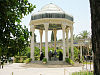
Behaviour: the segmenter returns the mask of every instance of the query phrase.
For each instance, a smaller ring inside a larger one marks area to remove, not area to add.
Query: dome
[[[64,11],[62,9],[55,5],[51,3],[49,4],[44,6],[40,11],[41,12],[45,11],[48,12],[60,12],[64,13]]]
[[[31,20],[34,20],[46,18],[63,18],[67,19],[71,21],[73,21],[73,17],[65,13],[61,8],[56,5],[52,3],[48,4],[41,8],[41,10],[35,13],[33,13],[32,17],[31,15]]]

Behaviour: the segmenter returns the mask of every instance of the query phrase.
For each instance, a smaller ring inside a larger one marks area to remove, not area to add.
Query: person
[[[40,61],[42,61],[44,57],[42,50],[40,53]]]
[[[79,62],[80,64],[80,53],[78,53]]]
[[[49,53],[49,60],[51,61],[52,54],[52,50],[50,50]]]
[[[1,67],[3,70],[4,59],[3,55],[2,57],[1,55]]]
[[[63,55],[61,51],[59,53],[59,60],[62,61],[63,57]]]
[[[57,53],[55,49],[54,54],[54,60],[57,60]]]
[[[0,70],[1,68],[1,57],[0,59]]]

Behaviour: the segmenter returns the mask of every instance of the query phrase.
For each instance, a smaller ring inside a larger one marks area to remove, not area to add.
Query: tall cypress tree
[[[36,34],[34,32],[34,42],[36,42]]]
[[[54,34],[52,30],[51,37],[51,42],[55,41],[54,40]],[[57,42],[57,38],[56,36],[56,40]]]
[[[51,42],[55,41],[54,40],[54,34],[52,30],[51,37]]]

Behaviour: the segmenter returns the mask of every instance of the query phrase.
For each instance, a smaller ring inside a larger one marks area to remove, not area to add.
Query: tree
[[[92,49],[94,53],[94,75],[100,75],[100,0],[90,0],[90,4],[91,14],[91,21],[92,35]]]
[[[85,29],[83,32],[78,35],[80,35],[82,39],[87,39],[89,36],[89,31],[88,33]]]
[[[55,41],[54,40],[54,35],[52,30],[51,37],[51,42]]]
[[[51,37],[51,42],[55,41],[54,40],[54,34],[52,30]],[[57,42],[57,38],[56,36],[56,40]]]
[[[4,55],[8,56],[12,56],[18,53],[20,54],[22,50],[23,51],[24,50],[27,45],[28,47],[29,42],[28,39],[30,35],[30,33],[26,27],[24,25],[24,29],[20,24],[21,20],[23,17],[24,16],[28,14],[33,11],[33,9],[36,7],[34,6],[30,3],[29,4],[28,0],[0,0],[0,35],[1,33],[0,40],[0,44],[1,54]]]
[[[34,32],[34,42],[36,42],[36,34]]]

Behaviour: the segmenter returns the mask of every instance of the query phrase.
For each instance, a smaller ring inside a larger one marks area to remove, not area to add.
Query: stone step
[[[48,64],[60,65],[68,64],[66,62],[62,61],[48,61]]]
[[[50,65],[69,65],[69,64],[63,61],[48,61],[47,64]],[[31,61],[31,63],[38,64],[43,64],[42,61]]]

